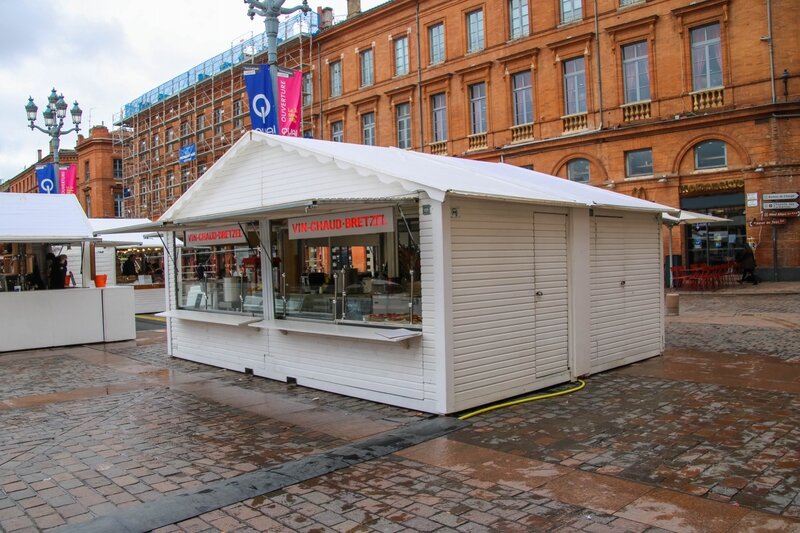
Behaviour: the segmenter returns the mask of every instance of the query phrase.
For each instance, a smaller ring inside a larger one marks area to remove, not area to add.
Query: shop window
[[[509,0],[510,34],[510,39],[516,39],[528,36],[529,34],[529,25],[528,2],[527,0]]]
[[[560,0],[561,23],[564,24],[581,20],[582,18],[582,0]]]
[[[277,318],[300,318],[366,325],[420,326],[422,321],[419,244],[419,221],[415,204],[339,213],[325,214],[271,222],[272,262],[272,277]]]
[[[585,77],[585,62],[583,56],[572,59],[563,62],[565,114],[572,115],[587,112],[586,80]]]
[[[397,146],[402,149],[411,149],[411,110],[409,102],[396,105],[396,120],[397,142]]]
[[[251,315],[263,315],[263,293],[261,271],[261,252],[260,233],[256,224],[252,224],[187,231],[184,244],[179,253],[177,286],[178,292],[178,307],[184,309]]]
[[[121,285],[126,284],[146,285],[155,284],[163,286],[164,280],[164,267],[163,248],[157,247],[141,247],[121,248],[116,248],[116,275],[117,283]]]
[[[726,142],[718,140],[711,140],[697,144],[694,149],[695,163],[696,170],[719,168],[723,168],[727,166]]]
[[[373,60],[374,56],[372,48],[370,48],[360,53],[361,79],[361,86],[364,87],[373,85],[374,81],[374,62]]]
[[[569,161],[567,166],[568,176],[569,180],[581,183],[589,183],[590,179],[590,164],[587,159],[579,158]]]
[[[625,152],[626,174],[626,178],[653,176],[652,149],[643,149],[641,150],[637,150]]]
[[[483,13],[483,9],[479,9],[466,14],[467,36],[467,53],[474,53],[483,50],[485,45],[484,40]]]
[[[442,63],[445,59],[445,50],[444,27],[444,23],[438,23],[428,27],[429,55],[429,63],[432,65]]]
[[[720,36],[720,26],[718,22],[691,30],[691,46],[693,90],[698,91],[714,88],[722,86],[722,66]]]
[[[394,40],[395,71],[395,76],[401,76],[409,73],[409,56],[408,37],[404,36]]]

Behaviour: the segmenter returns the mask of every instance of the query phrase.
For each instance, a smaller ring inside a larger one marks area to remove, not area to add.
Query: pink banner
[[[75,164],[65,167],[59,167],[59,192],[63,194],[76,194],[77,168]]]
[[[280,71],[277,76],[278,123],[280,135],[300,137],[300,126],[302,122],[302,71],[293,71],[290,73]]]

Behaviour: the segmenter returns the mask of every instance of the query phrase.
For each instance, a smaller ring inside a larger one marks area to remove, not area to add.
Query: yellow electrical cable
[[[494,405],[477,410],[458,417],[459,420],[465,420],[474,416],[498,409],[532,401],[559,396],[578,391],[584,388],[586,384],[583,380],[578,379],[579,385],[576,387],[567,390],[530,397],[520,399],[512,401]]]

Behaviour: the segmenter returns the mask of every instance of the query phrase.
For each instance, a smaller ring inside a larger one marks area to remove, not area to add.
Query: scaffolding
[[[249,110],[242,70],[244,66],[266,62],[267,47],[266,33],[233,42],[230,49],[221,53],[126,104],[114,117],[113,143],[122,155],[123,199],[123,217],[128,218],[157,218],[236,141],[249,129]],[[310,74],[313,38],[319,29],[319,15],[311,12],[296,14],[282,21],[279,30],[279,64],[283,67]],[[191,160],[181,161],[180,149],[193,146],[196,154]],[[303,131],[310,131],[310,119],[304,116]]]

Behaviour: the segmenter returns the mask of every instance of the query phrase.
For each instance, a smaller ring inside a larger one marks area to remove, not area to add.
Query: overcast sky
[[[252,21],[246,16],[247,6],[240,0],[0,0],[0,161],[0,182],[10,179],[36,162],[37,148],[48,154],[49,135],[28,129],[24,107],[31,95],[39,108],[38,126],[44,126],[41,115],[52,87],[62,94],[71,107],[76,99],[83,112],[82,133],[87,133],[89,126],[104,124],[110,127],[114,116],[128,102],[230,47],[241,38],[264,32],[263,18],[259,17]],[[333,7],[336,18],[346,15],[346,0],[308,0],[314,11],[318,5]],[[71,149],[75,147],[76,133],[61,137],[61,149]],[[362,0],[362,10],[373,7],[386,0]],[[284,7],[294,7],[302,0],[286,0]],[[66,123],[72,126],[68,113]]]

